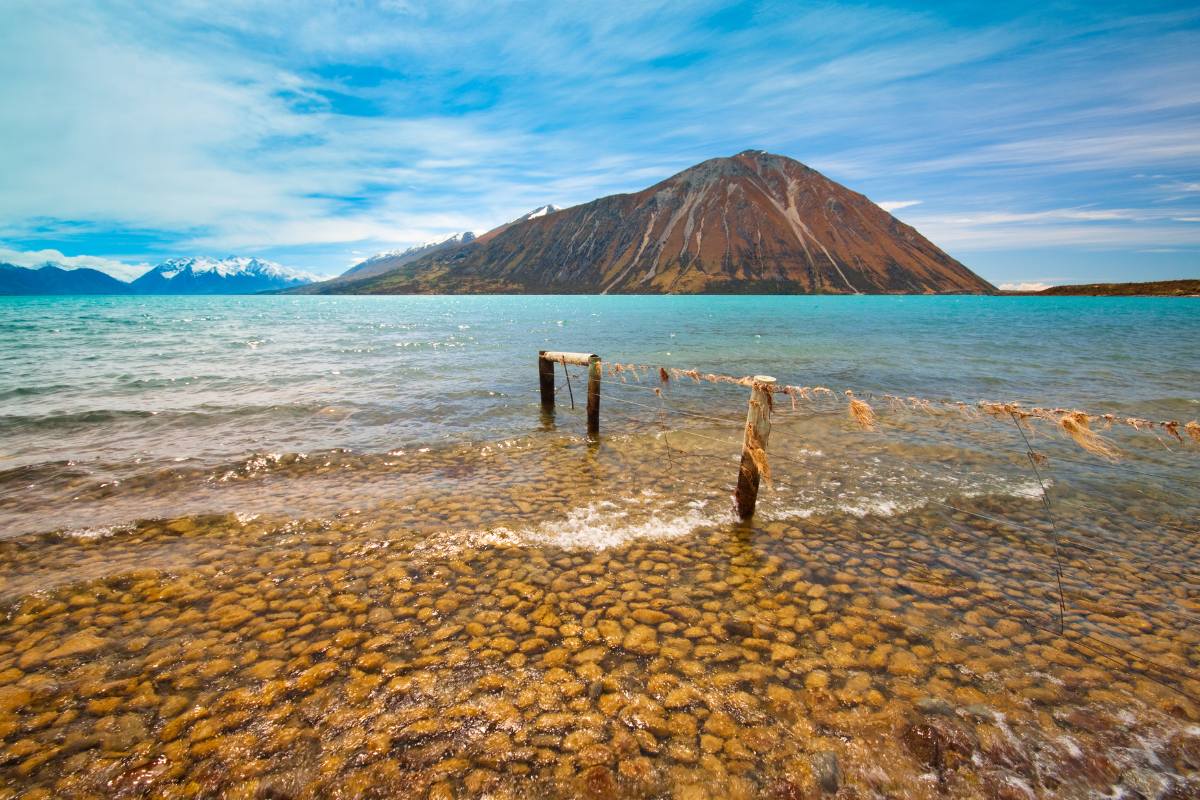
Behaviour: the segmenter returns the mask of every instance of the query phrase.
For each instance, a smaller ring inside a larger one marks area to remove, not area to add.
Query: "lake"
[[[844,785],[864,796],[1092,796],[1156,779],[1175,792],[1200,765],[1200,443],[1119,423],[1127,417],[1186,422],[1200,416],[1200,300],[1164,298],[907,297],[314,297],[0,298],[0,786],[29,785],[60,793],[300,797],[419,796],[800,796]],[[730,514],[749,389],[687,378],[689,370],[831,389],[808,397],[776,396],[768,458],[771,474],[749,523]],[[558,366],[556,413],[539,408],[536,354],[545,349],[597,353],[605,360],[599,444],[584,437],[585,370]],[[1121,455],[1113,461],[1081,449],[1055,425],[979,413],[979,400],[1114,414],[1118,424],[1092,426]],[[864,430],[846,411],[847,388],[874,408],[876,429]]]

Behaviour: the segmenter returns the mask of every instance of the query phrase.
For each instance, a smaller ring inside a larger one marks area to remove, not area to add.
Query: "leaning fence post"
[[[599,436],[600,394],[601,374],[601,359],[595,355],[590,355],[588,362],[587,417],[587,432],[589,439],[597,440]]]
[[[765,465],[765,453],[771,428],[770,415],[772,404],[772,388],[776,381],[773,376],[754,376],[749,402],[743,447],[735,496],[736,511],[742,519],[750,518],[754,513],[760,481],[760,464]]]
[[[546,351],[539,351],[538,365],[540,388],[541,403],[543,411],[553,412],[555,401],[554,397],[555,387],[554,362],[545,358]]]

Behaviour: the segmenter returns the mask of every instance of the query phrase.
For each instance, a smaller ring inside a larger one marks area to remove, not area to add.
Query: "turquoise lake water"
[[[974,404],[987,400],[1183,422],[1200,417],[1200,299],[967,297],[160,297],[146,298],[0,298],[0,785],[39,796],[274,797],[818,797],[834,781],[844,797],[1197,797],[1200,709],[1200,441],[1162,429],[1091,423],[1115,458],[1082,450],[1054,423],[983,415]],[[777,380],[832,391],[809,399],[774,395],[765,479],[751,520],[732,515],[749,391],[745,386],[610,369],[618,362]],[[536,355],[542,349],[594,352],[605,358],[599,442],[585,438],[583,368],[558,369],[555,412],[540,409]],[[847,388],[873,406],[877,424],[867,431],[848,415]],[[897,402],[884,395],[967,404]]]
[[[69,511],[80,490],[106,487],[102,508],[128,483],[208,483],[232,471],[269,470],[278,459],[327,453],[367,456],[468,443],[484,445],[541,430],[537,408],[535,355],[540,348],[595,352],[607,360],[672,366],[738,375],[768,373],[787,383],[965,401],[998,400],[1185,420],[1200,416],[1200,300],[1134,298],[904,297],[312,297],[0,298],[0,529],[25,530],[86,523],[96,504],[80,501],[78,514]],[[672,406],[735,419],[744,412],[744,390],[734,386],[689,390],[676,386]],[[635,424],[619,411],[659,418],[653,409],[607,402],[606,431]],[[170,504],[158,499],[146,513],[170,514]],[[582,400],[583,376],[576,373],[572,390]]]

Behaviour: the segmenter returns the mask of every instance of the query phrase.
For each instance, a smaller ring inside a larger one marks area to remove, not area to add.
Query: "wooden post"
[[[540,351],[538,362],[541,402],[543,411],[553,412],[555,401],[555,369],[554,362],[545,357],[547,351]]]
[[[755,450],[760,451],[760,458],[764,458],[771,428],[770,415],[772,404],[771,390],[776,381],[773,376],[754,376],[749,404],[735,499],[737,513],[743,520],[751,517],[754,513],[761,476],[758,463],[751,453]]]
[[[600,394],[601,382],[601,361],[599,357],[591,354],[588,364],[587,413],[587,434],[590,440],[598,440],[599,435]]]
[[[542,406],[544,411],[552,411],[554,407],[554,370],[556,364],[584,366],[588,367],[587,433],[590,439],[595,440],[599,438],[599,414],[601,369],[602,365],[600,357],[594,354],[551,351],[539,351],[539,374]]]

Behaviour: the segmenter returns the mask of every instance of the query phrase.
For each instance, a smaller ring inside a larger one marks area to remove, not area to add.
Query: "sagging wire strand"
[[[931,498],[930,502],[967,515],[1026,531],[1039,536],[1045,532],[1023,524],[946,504]],[[706,441],[731,447],[738,447],[742,444],[734,440],[707,435],[690,428],[683,428],[676,433],[681,436],[690,436]],[[1072,546],[1080,550],[1097,553],[1107,553],[1107,551],[1073,538],[1066,541]],[[731,424],[733,420],[674,409],[675,413],[681,413],[691,417]],[[769,457],[790,461],[807,468],[812,465],[786,454],[774,450]],[[653,406],[617,398],[608,399],[653,410]],[[633,420],[639,425],[645,425],[642,420]],[[1148,524],[1155,524],[1146,520],[1142,520]],[[1062,541],[1061,533],[1057,538]]]
[[[1190,699],[1197,699],[1173,683],[1163,680],[1163,676],[1190,681],[1197,680],[1195,675],[1157,662],[1142,653],[1126,648],[1093,634],[1067,627],[1067,592],[1064,582],[1061,547],[1063,543],[1050,501],[1048,489],[1038,466],[1046,461],[1033,447],[1022,423],[1027,419],[1008,407],[1007,412],[1020,433],[1028,459],[1040,489],[1040,497],[1050,529],[1055,577],[1053,585],[1056,590],[1058,603],[1057,626],[1051,623],[1041,624],[1022,618],[1023,623],[1065,640],[1072,646],[1097,657],[1105,658],[1124,668],[1132,667],[1146,678]],[[667,422],[667,413],[675,413],[692,418],[727,425],[737,424],[737,420],[668,407],[660,388],[637,386],[652,392],[660,401],[657,406],[624,398],[608,398],[627,405],[654,411],[671,469],[675,473],[675,456],[708,458],[727,463],[720,456],[704,453],[690,453],[672,447]],[[1046,532],[1005,518],[983,514],[930,498],[929,502],[955,512],[1030,533],[1042,539]],[[873,430],[880,422],[869,407],[855,409],[854,404],[859,399],[847,392],[851,415],[864,430]],[[968,555],[962,564],[948,563],[946,558],[960,559],[947,552],[940,560],[949,570],[984,577],[983,573],[966,566],[973,563]],[[1173,602],[1168,606],[1156,603],[1147,604],[1142,601],[1141,606],[1193,620],[1200,619],[1180,608]],[[725,446],[735,447],[741,444],[735,440],[714,437],[686,428],[677,432],[682,436],[691,436]],[[1040,619],[1044,613],[1002,593],[1004,602]],[[1082,551],[1115,557],[1114,553],[1072,539],[1068,542]],[[1070,595],[1085,604],[1094,604],[1099,599],[1086,591],[1086,587],[1071,590]],[[804,461],[776,451],[771,457],[806,465]],[[1102,649],[1107,648],[1125,657],[1131,664]],[[645,422],[627,415],[627,420],[637,425]],[[931,570],[929,566],[905,559],[924,570]],[[957,538],[962,542],[977,545],[977,541]],[[838,413],[838,408],[820,413]],[[984,598],[985,604],[994,605],[992,601]],[[1118,466],[1110,461],[1103,466]],[[780,410],[777,414],[791,416]],[[1080,636],[1089,644],[1079,641]],[[1147,665],[1138,669],[1137,664]],[[988,582],[993,583],[997,575]]]
[[[1139,431],[1164,432],[1180,443],[1186,442],[1185,437],[1200,445],[1200,422],[1194,420],[1184,423],[1174,420],[1155,421],[1144,417],[1098,414],[1067,408],[1028,407],[1016,402],[998,402],[982,400],[971,404],[964,401],[883,394],[879,397],[894,407],[902,407],[934,414],[938,411],[950,411],[966,417],[976,414],[998,417],[1012,415],[1024,420],[1050,422],[1084,450],[1104,459],[1115,460],[1120,456],[1112,442],[1094,431],[1091,426],[1095,422],[1105,426],[1124,425]],[[751,376],[740,377],[658,365],[632,364],[610,361],[602,365],[610,377],[631,374],[640,385],[644,374],[649,380],[655,375],[663,385],[689,377],[693,383],[748,387],[755,384]],[[837,398],[839,394],[825,386],[799,386],[782,384],[769,387],[770,391],[791,396],[794,404],[797,398],[809,400],[818,397]],[[851,390],[842,390],[850,415],[865,428],[870,428],[875,410]]]
[[[853,404],[859,401],[850,393],[852,416],[861,427],[872,430],[879,426],[894,427],[889,423],[880,420],[869,407],[865,409],[860,407],[855,412]],[[1102,461],[1088,462],[1077,459],[1064,458],[1057,455],[1049,457],[1051,463],[1056,460],[1063,460],[1082,465],[1096,464],[1101,466],[1121,468],[1125,465]],[[1183,533],[1195,533],[1193,531],[1138,517],[1134,515],[1127,515],[1146,524],[1159,527],[1163,527]],[[682,413],[696,418],[707,419],[711,421],[732,423],[736,420],[712,417],[707,415],[678,410],[678,413]],[[1027,440],[1027,451],[1033,454],[1029,457],[1032,462],[1044,461],[1047,456],[1034,450]],[[1026,436],[1027,423],[1014,412],[1010,412],[1010,418],[1020,420],[1018,425],[1022,435]],[[806,413],[805,417],[817,414],[826,415],[833,415],[841,412],[836,409]],[[786,410],[780,410],[777,405],[774,415],[785,418],[792,417]],[[771,457],[780,457],[777,452],[771,454]],[[1048,493],[1043,496],[1048,501]],[[1136,469],[1130,471],[1136,473]],[[1186,478],[1181,482],[1187,482]]]

